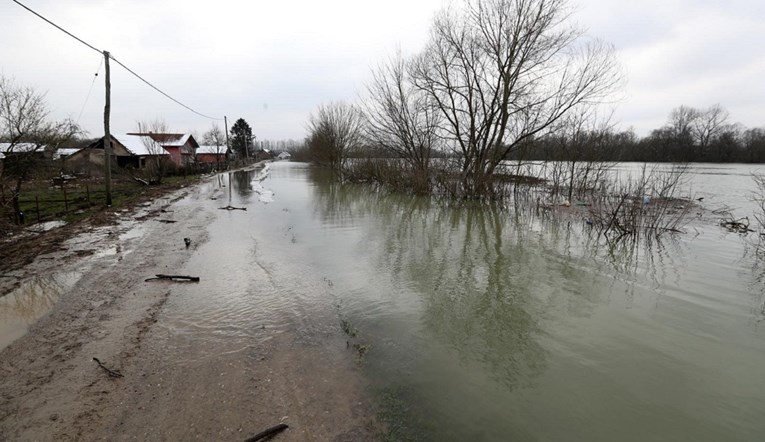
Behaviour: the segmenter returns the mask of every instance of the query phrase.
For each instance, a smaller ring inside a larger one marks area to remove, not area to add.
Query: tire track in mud
[[[124,384],[107,377],[91,358],[97,357],[110,366],[129,374],[133,358],[139,353],[145,337],[152,329],[171,294],[171,289],[143,282],[145,277],[160,269],[181,266],[193,250],[180,249],[181,238],[176,239],[189,224],[203,225],[210,215],[197,207],[186,207],[174,215],[180,220],[170,229],[155,225],[151,218],[139,223],[132,221],[127,225],[140,226],[139,235],[120,240],[126,230],[118,225],[102,228],[109,231],[90,240],[90,231],[72,239],[72,244],[93,245],[94,250],[113,248],[115,252],[100,256],[96,253],[78,254],[64,253],[63,257],[44,262],[51,269],[80,269],[84,275],[61,299],[52,312],[31,327],[29,333],[3,350],[0,364],[0,440],[82,440],[111,438],[106,431],[98,433],[100,420],[109,415]],[[200,233],[195,239],[195,245],[206,241],[206,234]]]

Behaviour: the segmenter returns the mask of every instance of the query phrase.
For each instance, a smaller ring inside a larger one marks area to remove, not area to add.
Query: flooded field
[[[248,239],[252,252],[268,261],[262,266],[251,266],[252,274],[273,271],[294,276],[291,287],[263,287],[274,302],[291,303],[297,319],[302,305],[338,305],[338,314],[368,349],[362,367],[396,440],[758,440],[765,429],[761,416],[765,411],[765,337],[761,326],[765,271],[757,264],[745,239],[723,230],[706,214],[686,227],[688,233],[609,249],[583,222],[546,220],[532,213],[446,207],[421,198],[381,195],[365,187],[339,186],[317,171],[300,165],[276,164],[264,186],[273,191],[275,201],[251,216],[252,222],[237,237]],[[734,173],[724,167],[704,176],[701,171],[688,186],[711,204],[741,211],[747,209],[743,188],[750,183],[749,171]]]
[[[354,397],[358,382],[349,388],[338,373],[361,374],[365,394],[375,404],[389,440],[628,440],[760,440],[765,430],[765,335],[762,327],[765,316],[765,267],[756,258],[748,238],[720,229],[712,212],[699,209],[683,234],[610,247],[582,219],[541,215],[534,210],[452,207],[424,198],[383,194],[364,186],[340,185],[321,171],[300,163],[273,163],[269,169],[223,174],[175,204],[185,213],[200,208],[214,215],[177,233],[201,242],[177,273],[202,276],[201,283],[172,286],[151,333],[156,385],[169,383],[173,399],[197,403],[194,386],[169,374],[182,371],[200,382],[219,371],[211,361],[235,367],[220,371],[220,389],[236,402],[237,388],[222,377],[236,376],[272,357],[277,368],[257,379],[266,382],[289,375],[286,384],[315,385],[317,390],[298,401],[336,407],[325,395]],[[740,217],[752,210],[746,196],[752,170],[741,166],[706,166],[694,171],[687,185],[695,197],[704,197],[710,211],[724,206]],[[24,319],[14,330],[20,330],[44,312],[77,281],[78,275],[60,275],[53,279],[28,283],[0,301],[0,314]],[[125,252],[108,249],[101,258],[119,259]],[[202,422],[209,412],[200,407],[191,409]],[[123,234],[127,240],[140,233],[140,225]],[[286,422],[300,421],[299,412],[292,410]],[[293,355],[303,361],[293,367]]]

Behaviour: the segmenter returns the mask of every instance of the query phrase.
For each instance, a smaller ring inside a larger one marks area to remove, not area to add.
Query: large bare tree
[[[454,146],[461,159],[461,172],[465,196],[469,198],[484,195],[490,190],[490,180],[495,170],[508,154],[528,138],[544,134],[554,127],[555,123],[576,107],[596,105],[608,97],[620,83],[621,78],[612,47],[600,41],[586,39],[582,31],[566,24],[569,15],[565,0],[464,0],[460,7],[447,10],[435,18],[430,42],[423,54],[417,58],[413,74],[414,84],[428,95],[442,115],[444,123],[440,129],[440,136]]]
[[[19,199],[23,185],[45,162],[50,160],[60,145],[72,140],[83,131],[73,120],[53,121],[49,119],[49,110],[45,101],[45,94],[37,91],[31,87],[18,86],[10,79],[0,75],[0,141],[6,143],[4,151],[6,158],[0,172],[0,185],[7,187],[10,192],[14,218],[18,224],[20,212]]]
[[[399,53],[381,66],[373,73],[373,80],[367,87],[368,97],[365,108],[367,136],[371,144],[405,160],[423,178],[427,179],[433,152],[439,149],[438,127],[441,122],[441,115],[434,101],[421,89],[416,87],[411,80],[410,65]]]

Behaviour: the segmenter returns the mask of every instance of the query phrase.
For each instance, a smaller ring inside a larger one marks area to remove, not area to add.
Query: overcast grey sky
[[[322,103],[338,100],[353,101],[362,93],[372,67],[400,48],[405,53],[414,53],[425,44],[432,15],[446,3],[441,0],[312,0],[252,1],[218,0],[211,2],[177,0],[19,0],[97,48],[108,50],[120,61],[175,98],[202,113],[221,118],[226,114],[230,125],[241,116],[248,121],[259,139],[304,138],[308,114]],[[620,129],[632,127],[642,136],[664,124],[671,109],[680,105],[703,107],[718,103],[730,111],[732,120],[750,127],[765,127],[765,0],[572,0],[573,19],[591,35],[615,44],[628,80],[615,114]],[[102,57],[9,0],[0,0],[0,73],[47,93],[48,104],[57,118],[81,116],[79,122],[93,137],[102,135],[104,94]],[[112,132],[135,131],[137,122],[163,118],[173,130],[205,132],[213,122],[198,116],[173,103],[112,63]],[[100,73],[87,99],[96,71]]]

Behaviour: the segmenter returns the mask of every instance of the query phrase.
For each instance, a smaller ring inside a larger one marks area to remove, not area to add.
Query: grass
[[[25,215],[25,224],[29,225],[39,222],[58,220],[72,222],[87,218],[103,210],[106,206],[106,195],[105,184],[100,180],[84,179],[68,183],[65,187],[57,186],[51,186],[49,180],[26,183],[22,190],[20,201],[20,209]],[[147,186],[130,179],[118,178],[113,181],[112,188],[112,208],[126,206],[141,201],[194,182],[194,177],[179,177],[165,177],[162,184],[157,186]],[[10,204],[6,204],[5,219],[12,219]]]

